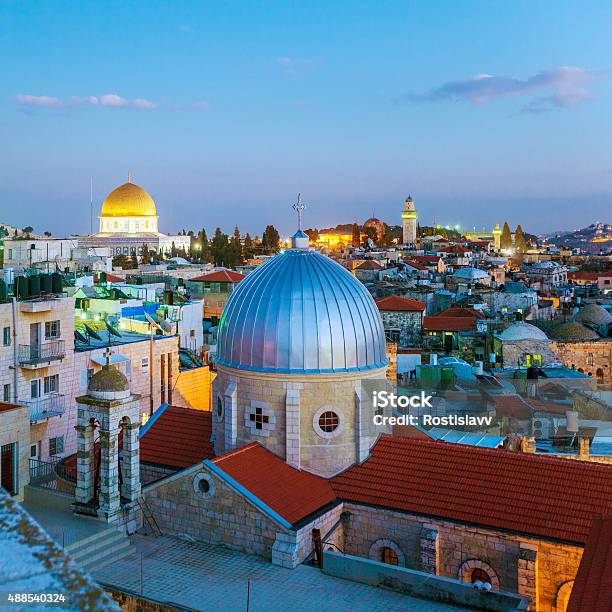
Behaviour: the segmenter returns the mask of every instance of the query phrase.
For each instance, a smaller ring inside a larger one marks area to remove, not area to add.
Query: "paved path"
[[[142,554],[144,574],[144,597],[205,611],[245,611],[247,595],[247,579],[251,580],[250,612],[317,611],[377,611],[448,612],[461,608],[410,597],[397,593],[325,575],[315,568],[303,565],[293,570],[279,567],[257,557],[214,546],[163,537],[157,539],[136,535],[131,538],[134,550],[132,554],[98,570],[94,577],[100,581],[140,593],[140,566]]]

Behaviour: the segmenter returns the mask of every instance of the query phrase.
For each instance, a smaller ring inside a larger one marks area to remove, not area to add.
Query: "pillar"
[[[237,395],[237,387],[236,382],[231,382],[228,386],[224,393],[225,425],[225,443],[224,452],[228,452],[236,447],[237,440],[238,418]]]
[[[420,545],[421,571],[436,575],[438,574],[439,542],[439,537],[438,530],[432,526],[424,526],[420,536]]]
[[[354,398],[355,404],[355,431],[356,459],[357,463],[362,463],[368,458],[370,450],[370,440],[369,435],[370,429],[370,425],[367,421],[369,413],[365,404],[365,400],[362,396],[363,392],[360,381],[355,386],[355,394]]]
[[[120,506],[118,453],[117,443],[118,441],[118,427],[114,427],[109,431],[100,431],[100,450],[101,454],[100,471],[99,516],[111,520],[118,513]]]
[[[285,435],[286,439],[286,462],[291,466],[300,470],[300,391],[297,389],[288,389],[286,397],[286,431]]]
[[[527,596],[531,598],[531,602],[529,606],[529,610],[537,610],[537,573],[536,569],[537,561],[537,545],[521,542],[520,544],[518,561],[517,565],[518,577],[518,593],[523,596]]]
[[[94,498],[94,476],[93,472],[94,464],[94,427],[91,423],[86,425],[77,425],[75,428],[77,432],[77,482],[75,494],[76,502],[80,504],[87,504]]]
[[[123,478],[121,488],[121,496],[128,501],[135,501],[141,496],[140,470],[139,447],[139,423],[123,424],[122,431],[123,439],[122,474]]]

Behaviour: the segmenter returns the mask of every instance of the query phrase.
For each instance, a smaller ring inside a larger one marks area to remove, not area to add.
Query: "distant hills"
[[[612,246],[612,224],[596,223],[584,228],[572,231],[560,231],[551,233],[546,235],[547,241],[559,247],[578,248],[593,253],[598,253],[602,250],[609,250]]]

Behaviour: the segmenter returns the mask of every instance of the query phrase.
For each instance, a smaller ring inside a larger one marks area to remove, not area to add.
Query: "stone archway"
[[[564,612],[566,611],[569,600],[574,583],[574,581],[567,581],[560,586],[557,592],[555,603],[555,612]]]
[[[372,560],[382,562],[382,558],[384,549],[389,549],[393,551],[397,558],[397,565],[401,567],[405,567],[405,555],[396,543],[387,539],[379,539],[373,543],[369,550],[368,557]]]
[[[458,574],[458,579],[464,582],[471,583],[473,574],[475,570],[480,570],[480,572],[484,572],[488,577],[493,590],[500,590],[500,585],[498,576],[494,569],[487,563],[478,559],[472,559],[465,562],[459,567]]]

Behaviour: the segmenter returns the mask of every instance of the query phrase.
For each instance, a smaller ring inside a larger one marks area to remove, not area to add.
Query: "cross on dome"
[[[302,231],[301,220],[301,214],[305,208],[305,206],[301,199],[301,193],[298,193],[298,197],[296,203],[293,204],[292,208],[296,211],[298,218],[298,231]]]

